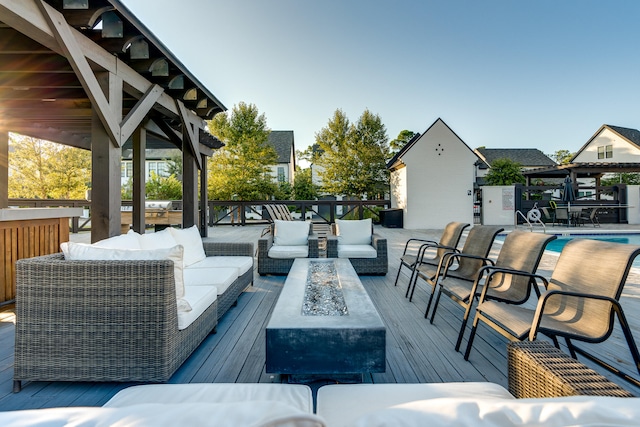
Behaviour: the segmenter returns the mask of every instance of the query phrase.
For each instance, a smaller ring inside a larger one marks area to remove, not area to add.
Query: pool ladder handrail
[[[531,232],[533,232],[533,225],[535,224],[539,224],[542,226],[544,234],[546,234],[546,225],[542,222],[541,218],[537,218],[539,219],[533,221],[533,223],[529,220],[527,216],[523,214],[520,210],[517,210],[515,214],[515,223],[514,225],[517,229],[518,223],[518,215],[522,217],[524,223],[525,222],[526,222]],[[535,205],[534,208],[536,208]]]

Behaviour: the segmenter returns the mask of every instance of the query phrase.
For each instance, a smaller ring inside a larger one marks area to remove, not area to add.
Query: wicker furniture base
[[[551,343],[543,341],[510,342],[507,347],[508,353],[508,372],[509,392],[518,398],[560,397],[564,396],[583,395],[625,397],[634,397],[631,393],[623,389],[603,376],[554,347]]]

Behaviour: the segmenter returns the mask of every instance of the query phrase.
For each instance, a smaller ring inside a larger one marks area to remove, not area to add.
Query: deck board
[[[408,279],[405,268],[401,274],[398,286],[394,284],[404,243],[410,236],[438,240],[441,230],[417,231],[376,227],[376,231],[388,239],[389,257],[389,273],[385,276],[362,276],[361,280],[387,327],[386,372],[364,375],[363,382],[396,383],[468,381],[489,381],[507,386],[506,339],[484,325],[479,327],[469,362],[464,361],[462,354],[453,351],[463,311],[461,307],[446,297],[442,298],[433,324],[423,317],[430,291],[424,284],[417,288],[412,303],[404,297]],[[238,305],[225,314],[218,325],[216,334],[210,334],[168,382],[173,383],[212,382],[281,382],[283,376],[265,373],[265,327],[285,280],[284,276],[260,276],[255,273],[254,286],[248,288],[239,298]],[[5,307],[0,312],[0,410],[6,410],[61,406],[101,406],[117,392],[133,383],[58,383],[37,382],[24,384],[23,392],[12,394],[14,324],[15,318],[11,307]],[[613,336],[607,343],[587,347],[639,377],[632,365],[620,329],[616,328]],[[634,271],[630,276],[623,294],[622,303],[636,338],[640,335],[640,274]],[[256,244],[263,227],[259,226],[219,227],[210,229],[210,236],[222,240],[251,241]],[[545,254],[539,272],[549,275],[557,258],[552,254]],[[599,372],[638,395],[640,390],[596,367]],[[492,249],[492,257],[497,256],[500,246],[497,242]],[[469,324],[462,346],[464,351],[469,330]]]

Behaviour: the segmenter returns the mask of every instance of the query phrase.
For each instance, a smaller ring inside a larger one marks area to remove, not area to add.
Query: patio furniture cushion
[[[372,224],[371,219],[359,220],[338,220],[336,222],[336,234],[338,237],[339,244],[348,245],[366,245],[371,244],[372,228]]]
[[[92,407],[51,408],[0,413],[0,422],[3,427],[46,426],[102,426],[141,427],[210,426],[221,427],[256,426],[318,427],[325,426],[320,417],[300,410],[284,403],[273,401],[244,401],[242,402],[214,403],[199,403],[161,404],[151,403],[114,408]]]
[[[184,266],[187,267],[206,258],[206,256],[198,227],[194,225],[192,227],[184,229],[168,228],[176,242],[184,247]]]
[[[168,228],[161,231],[151,233],[139,234],[131,231],[127,234],[132,234],[137,236],[141,249],[156,249],[160,248],[171,247],[179,244],[173,236]]]
[[[215,286],[218,291],[218,295],[222,295],[234,282],[239,276],[238,269],[234,267],[226,268],[219,267],[221,268],[196,269],[188,268],[184,270],[185,288],[188,288],[192,286]]]
[[[350,245],[338,244],[338,258],[377,258],[377,252],[375,248],[369,244],[357,245]]]
[[[192,383],[190,384],[154,384],[133,386],[122,390],[105,403],[103,407],[121,407],[149,403],[181,403],[185,402],[220,403],[255,401],[276,401],[285,403],[301,411],[311,413],[313,412],[313,402],[311,389],[307,385],[274,383]]]
[[[183,260],[184,249],[182,245],[179,245],[169,248],[156,249],[152,250],[116,249],[97,247],[93,245],[73,242],[63,242],[60,246],[66,260],[150,260],[169,259],[173,261],[174,265],[174,277],[179,309],[188,310],[189,308],[187,301],[180,301],[184,296],[185,292],[184,287]]]
[[[478,397],[419,400],[372,412],[359,418],[354,425],[370,427],[397,425],[408,427],[416,426],[445,427],[454,425],[474,426],[509,427],[516,425],[532,425],[550,427],[573,426],[630,426],[637,425],[637,421],[640,416],[639,398],[627,398],[582,396],[542,399],[509,399]]]
[[[178,311],[178,330],[184,330],[203,314],[207,308],[213,304],[217,300],[218,290],[215,286],[187,286],[185,289],[184,301],[190,305],[191,309],[190,311]]]
[[[276,259],[283,259],[304,258],[308,257],[308,245],[299,245],[291,246],[275,245],[275,244],[268,250],[268,257]]]
[[[203,260],[189,266],[188,269],[212,268],[229,267],[236,267],[239,271],[239,276],[243,275],[253,267],[253,258],[249,256],[208,256]]]
[[[329,426],[353,426],[358,418],[369,413],[402,404],[418,400],[445,398],[474,398],[479,396],[498,399],[515,399],[504,387],[497,384],[488,382],[453,382],[450,383],[394,384],[350,384],[328,385],[319,388],[317,396],[317,414],[323,417]],[[388,425],[400,425],[392,422]]]
[[[142,247],[141,246],[138,237],[137,233],[128,233],[108,238],[94,243],[93,245],[97,247],[116,249],[147,249]],[[170,246],[174,246],[177,244],[175,243]]]
[[[274,245],[281,246],[298,246],[307,245],[310,227],[310,223],[305,221],[292,221],[274,220]]]

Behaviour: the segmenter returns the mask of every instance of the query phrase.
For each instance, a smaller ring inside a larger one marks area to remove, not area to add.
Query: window
[[[613,156],[613,146],[611,145],[608,145],[604,146],[599,146],[598,149],[598,159],[612,158]]]
[[[131,161],[125,161],[121,162],[121,178],[128,178],[132,177],[133,173],[133,165]]]
[[[285,180],[285,172],[284,167],[278,167],[277,170],[277,178],[278,182],[284,182]]]
[[[160,177],[168,177],[168,164],[164,161],[147,161],[147,177],[150,178],[153,171]]]

